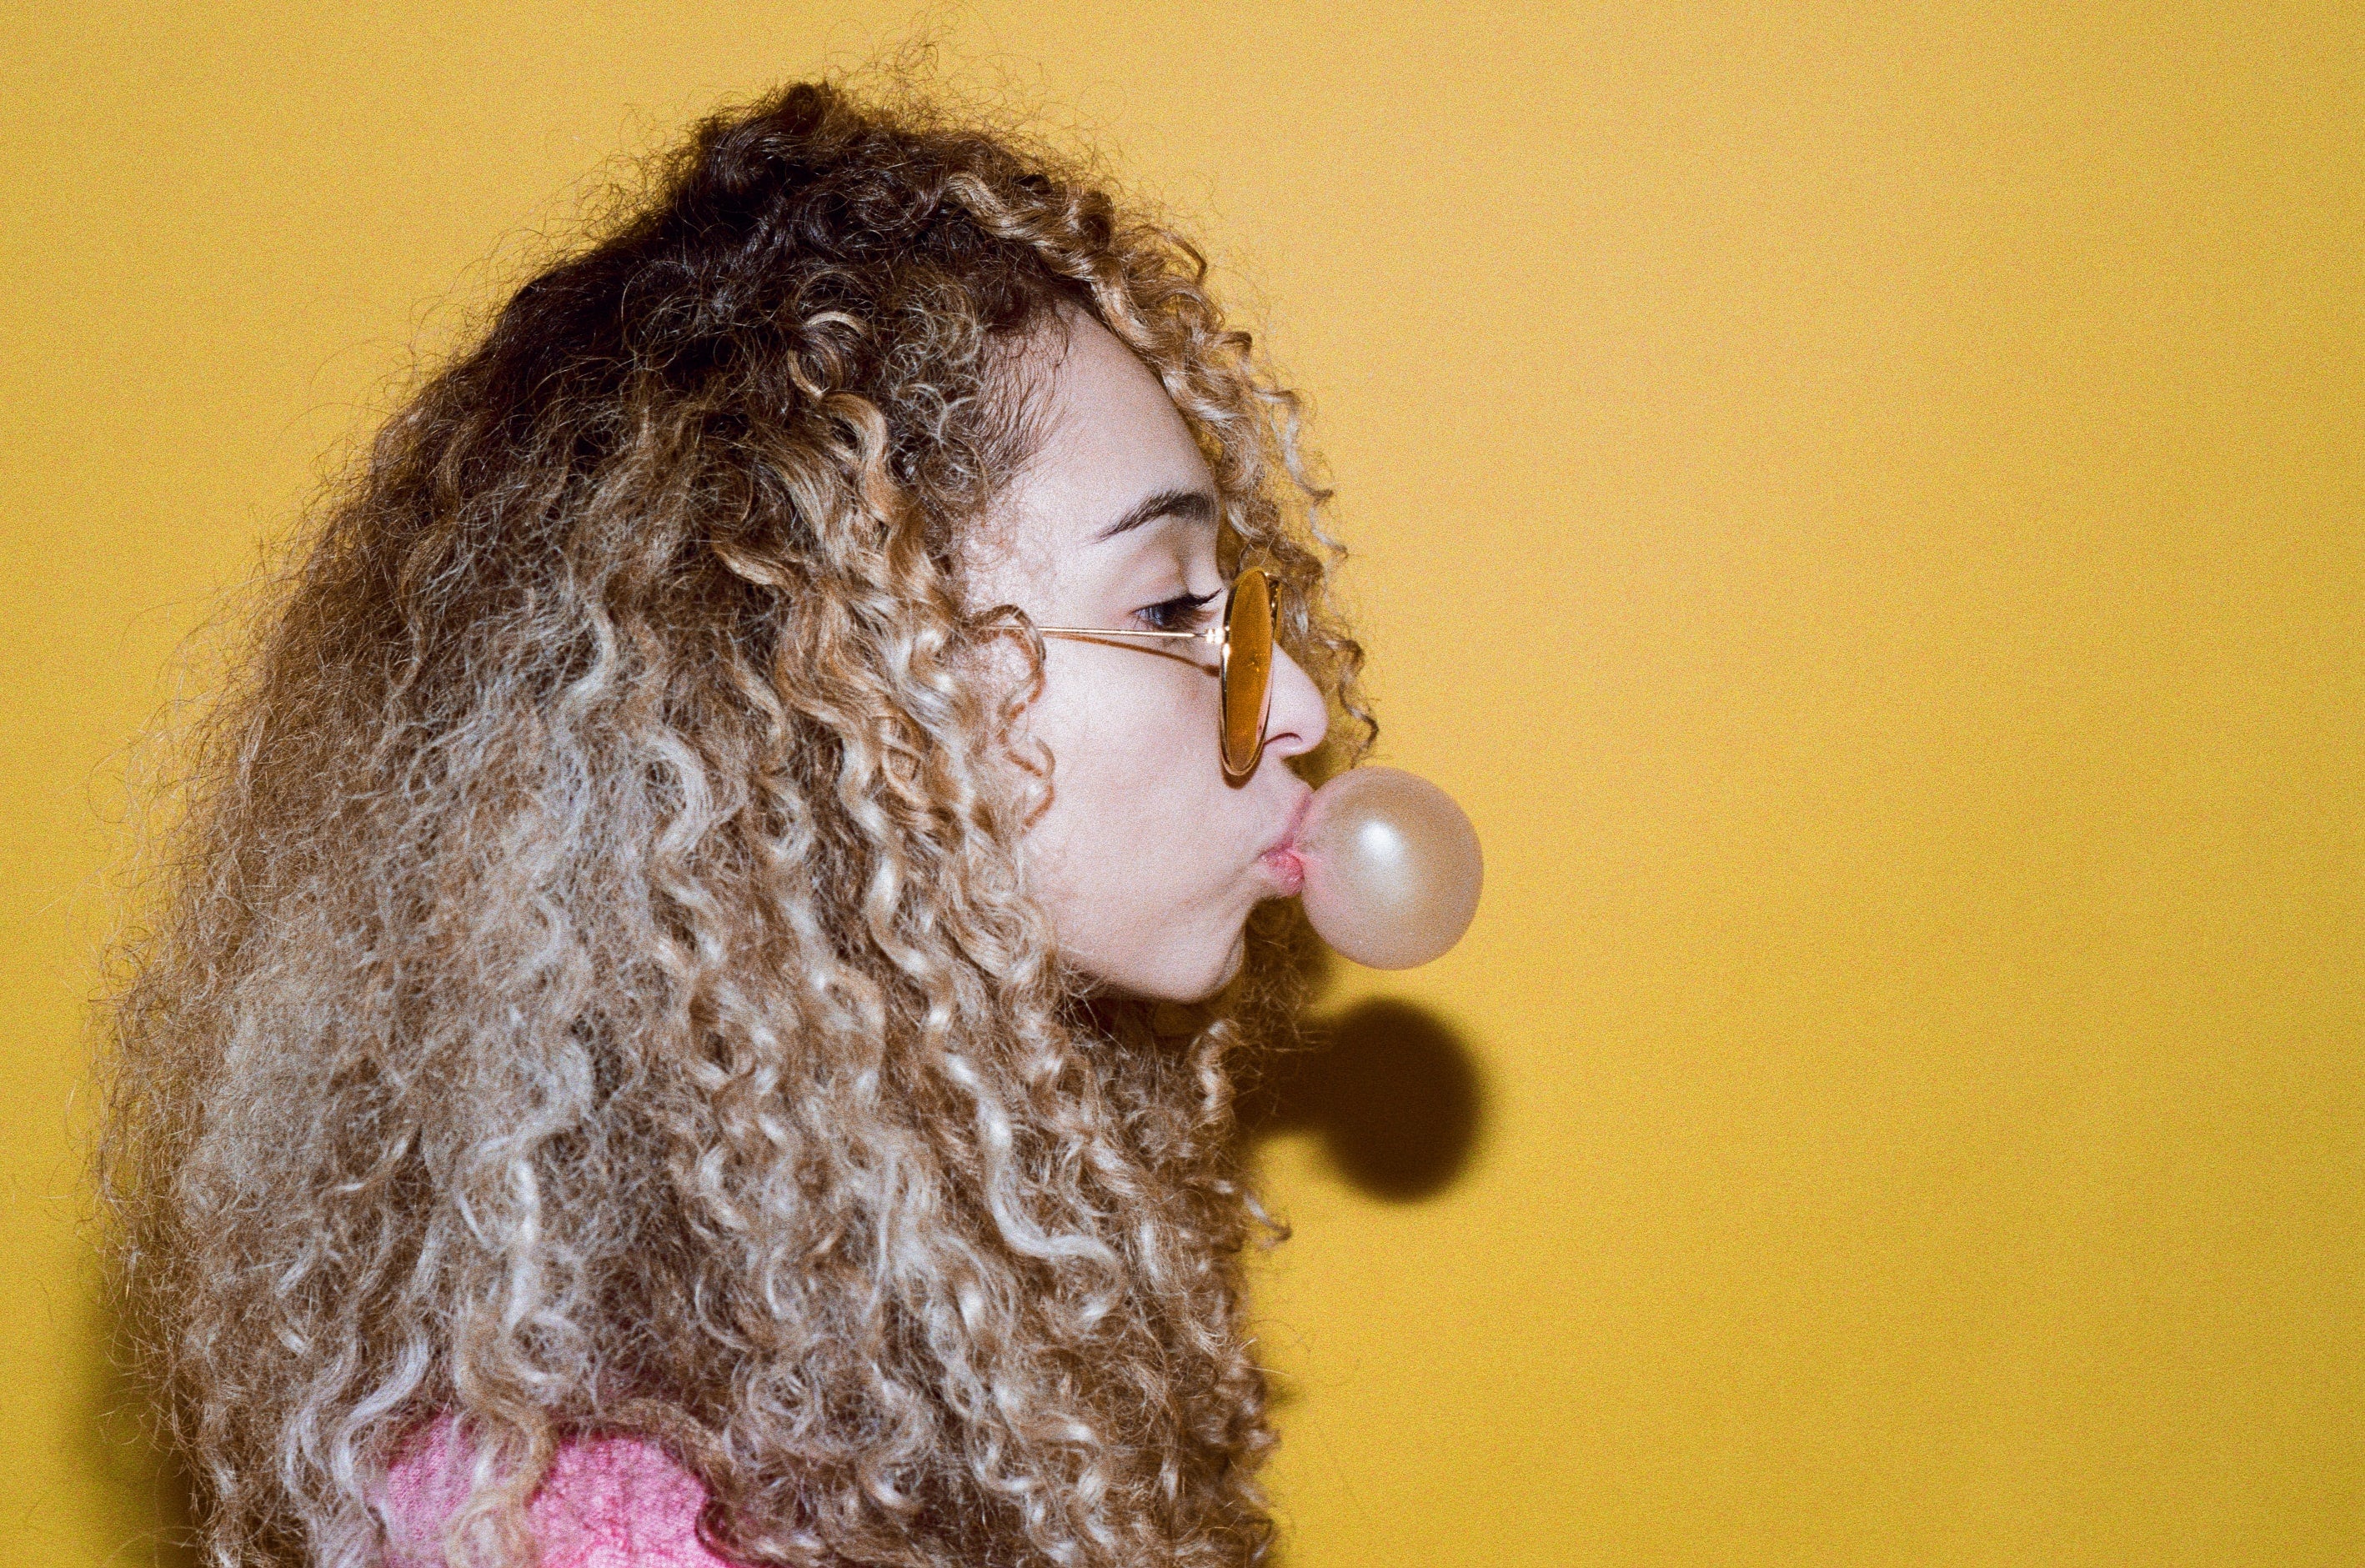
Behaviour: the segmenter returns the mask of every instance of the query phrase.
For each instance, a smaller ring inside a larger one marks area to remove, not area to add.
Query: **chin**
[[[1098,974],[1093,977],[1107,992],[1138,1000],[1188,1005],[1207,1002],[1226,988],[1239,975],[1246,958],[1245,931],[1235,936],[1227,949],[1212,962],[1186,964],[1171,962],[1151,972],[1130,975]]]
[[[1200,982],[1185,993],[1164,999],[1191,1003],[1204,1002],[1215,997],[1237,978],[1244,964],[1246,953],[1245,931],[1236,937],[1221,960]]]

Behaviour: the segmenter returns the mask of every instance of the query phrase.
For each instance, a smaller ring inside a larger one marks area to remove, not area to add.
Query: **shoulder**
[[[695,1524],[708,1495],[702,1484],[653,1442],[629,1436],[589,1435],[566,1440],[528,1507],[543,1568],[734,1568],[700,1541]],[[453,1450],[453,1424],[448,1417],[440,1418],[415,1438],[388,1473],[384,1506],[393,1568],[432,1568],[442,1562],[439,1531],[467,1489],[465,1470]]]

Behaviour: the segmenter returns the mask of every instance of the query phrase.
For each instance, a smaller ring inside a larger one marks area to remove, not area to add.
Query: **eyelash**
[[[1139,610],[1136,613],[1152,631],[1191,631],[1199,629],[1205,609],[1220,597],[1216,591],[1202,595],[1180,595]]]

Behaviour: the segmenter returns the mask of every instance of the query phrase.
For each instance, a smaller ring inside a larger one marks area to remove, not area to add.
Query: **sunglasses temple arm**
[[[1213,644],[1220,642],[1220,628],[1194,632],[1176,632],[1045,626],[1037,626],[1036,631],[1043,636],[1059,635],[1094,638],[1136,638],[1188,640]]]

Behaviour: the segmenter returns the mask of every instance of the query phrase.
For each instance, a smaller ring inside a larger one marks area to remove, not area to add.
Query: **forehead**
[[[1035,436],[1030,457],[1003,490],[994,509],[994,543],[1020,558],[1067,553],[1094,544],[1104,530],[1150,497],[1173,490],[1214,494],[1213,477],[1186,422],[1154,374],[1104,327],[1085,317],[1070,313],[1039,330],[1020,353],[1016,365]],[[1212,540],[1213,521],[1176,524],[1205,529]]]

